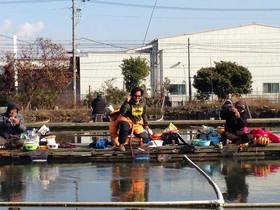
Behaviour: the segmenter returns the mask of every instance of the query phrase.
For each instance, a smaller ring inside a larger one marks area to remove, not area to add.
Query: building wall
[[[105,81],[113,79],[113,86],[118,88],[123,89],[124,85],[123,81],[123,77],[120,66],[122,63],[123,59],[127,59],[127,58],[140,56],[147,59],[149,64],[150,54],[144,53],[139,54],[139,53],[114,52],[105,52],[103,53],[90,53],[86,56],[80,57],[80,90],[81,98],[84,98],[89,92],[89,90],[94,91],[102,91],[105,86]],[[150,87],[150,75],[145,82],[146,87]]]
[[[175,84],[187,84],[186,91],[185,100],[188,100],[188,82],[189,78],[188,71],[188,50],[187,43],[189,37],[190,43],[190,72],[191,82],[193,77],[200,68],[214,66],[214,62],[223,61],[230,61],[235,62],[248,68],[252,75],[253,85],[252,83],[253,93],[251,94],[266,95],[271,95],[263,93],[263,83],[280,83],[280,75],[279,71],[280,65],[280,28],[273,27],[254,24],[250,25],[233,28],[223,29],[172,37],[159,39],[158,42],[158,50],[162,52],[162,65],[163,78],[167,77]],[[175,95],[170,97],[176,101],[182,101],[182,95]],[[196,90],[192,87],[193,96]]]
[[[271,94],[263,92],[263,83],[280,83],[280,75],[279,71],[280,65],[280,28],[254,24],[249,25],[223,29],[163,38],[155,40],[150,44],[150,54],[147,46],[144,51],[142,48],[134,50],[143,52],[140,54],[133,51],[125,52],[115,52],[93,53],[87,55],[80,58],[80,82],[81,86],[80,91],[82,99],[89,91],[89,86],[91,91],[102,90],[105,81],[113,79],[113,85],[123,89],[123,78],[120,67],[123,59],[140,55],[146,58],[150,61],[152,71],[146,82],[146,86],[151,88],[154,93],[161,91],[162,85],[165,77],[171,80],[171,84],[181,85],[181,90],[184,86],[184,94],[170,95],[173,105],[179,105],[189,100],[189,79],[193,83],[193,77],[200,68],[214,66],[214,62],[225,61],[235,62],[248,68],[252,75],[253,84],[252,85],[253,90],[252,94],[255,95],[279,97],[279,93]],[[190,42],[190,76],[188,69],[188,38]],[[192,97],[194,97],[196,90],[191,86]]]

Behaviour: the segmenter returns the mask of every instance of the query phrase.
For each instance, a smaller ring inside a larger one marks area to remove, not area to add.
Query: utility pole
[[[211,100],[213,104],[213,92],[214,94],[213,89],[213,73],[212,67],[211,69]],[[211,68],[212,66],[212,61],[210,56],[210,66]]]
[[[75,0],[72,0],[72,62],[73,80],[73,107],[76,108],[77,97],[76,92],[76,49],[75,36],[76,18],[76,4]]]
[[[18,71],[15,61],[16,63],[17,55],[17,37],[15,34],[13,37],[13,43],[14,59],[14,69],[15,73],[14,78],[14,83],[16,94],[18,93]]]
[[[185,66],[183,63],[182,67],[183,65],[183,76],[184,80],[185,90],[184,89],[185,92],[184,99],[183,103],[184,102],[187,100],[187,84],[185,70]]]
[[[193,101],[192,100],[192,94],[191,85],[191,81],[190,66],[190,41],[188,37],[188,79],[189,93],[189,102]]]

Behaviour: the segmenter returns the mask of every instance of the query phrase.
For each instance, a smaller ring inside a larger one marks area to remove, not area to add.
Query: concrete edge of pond
[[[28,123],[26,124],[28,128],[38,128],[42,126],[44,124],[50,128],[52,130],[60,131],[61,130],[65,130],[63,131],[70,130],[107,130],[108,128],[109,122],[95,122],[77,123],[61,122],[55,123],[51,123],[38,122],[34,123]],[[217,127],[215,126],[220,126],[224,124],[224,120],[177,120],[169,121],[164,120],[160,121],[149,121],[151,128],[159,128],[161,129],[167,127],[171,122],[177,127],[180,129],[196,128],[197,126],[201,126],[203,125]],[[260,118],[256,119],[248,119],[249,127],[276,127],[280,126],[280,118]]]

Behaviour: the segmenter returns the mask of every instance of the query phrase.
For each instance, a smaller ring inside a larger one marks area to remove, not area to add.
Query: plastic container
[[[39,145],[37,149],[41,150],[45,150],[49,148],[48,147],[47,145]]]
[[[39,143],[40,147],[42,145],[47,145],[47,140],[45,138],[41,138],[43,139],[40,139]]]
[[[150,156],[149,153],[138,153],[140,154],[135,154],[134,160],[139,161],[141,161],[150,160]]]
[[[197,146],[210,146],[211,141],[209,140],[197,139],[193,139],[191,142],[192,145]]]
[[[47,162],[48,156],[48,150],[44,150],[39,149],[32,151],[29,152],[29,156],[32,161],[35,162]]]
[[[209,139],[212,145],[216,145],[219,144],[221,138],[219,138],[221,137],[217,135],[215,136],[209,136]]]
[[[35,135],[30,136],[30,141],[34,142],[39,143],[40,139],[39,135],[35,134]]]
[[[53,135],[48,136],[44,137],[46,138],[47,142],[48,149],[58,149],[59,144],[56,143],[55,138],[57,136]]]
[[[163,140],[151,140],[151,145],[148,146],[150,147],[159,147],[163,145]]]
[[[25,142],[23,146],[24,150],[31,151],[36,150],[38,146],[39,146],[37,142]]]
[[[48,149],[58,149],[59,144],[47,144]]]
[[[155,133],[151,135],[150,136],[152,140],[160,140],[161,134],[162,133]]]

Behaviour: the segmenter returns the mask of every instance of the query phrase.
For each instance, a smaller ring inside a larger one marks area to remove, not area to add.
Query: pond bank
[[[145,151],[136,149],[132,150],[128,148],[125,152],[115,151],[110,148],[100,149],[96,149],[85,147],[64,148],[52,149],[46,150],[48,151],[47,161],[50,163],[76,163],[99,162],[125,162],[135,160],[138,156],[140,160],[148,160],[158,162],[158,161],[177,162],[186,160],[184,156],[187,152],[187,156],[192,160],[200,161],[218,160],[227,157],[242,159],[254,159],[258,158],[277,159],[280,157],[280,145],[275,143],[271,143],[264,147],[254,146],[256,145],[250,145],[243,151],[239,151],[239,145],[225,145],[222,149],[212,146],[200,147],[196,146],[194,152],[186,149],[190,147],[184,147],[184,145],[167,145],[159,147],[151,147]],[[29,151],[9,150],[0,150],[0,163],[26,163],[31,162]],[[39,150],[40,153],[45,150]]]

